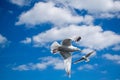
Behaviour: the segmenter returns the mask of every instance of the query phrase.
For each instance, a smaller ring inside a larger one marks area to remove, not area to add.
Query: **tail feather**
[[[86,57],[85,62],[89,62],[90,60],[91,59],[87,58]]]
[[[61,45],[59,43],[55,41],[55,42],[52,43],[51,47],[51,51],[52,53],[56,53],[58,51],[58,47]]]

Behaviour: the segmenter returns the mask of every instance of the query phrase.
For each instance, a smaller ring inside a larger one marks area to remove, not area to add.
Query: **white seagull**
[[[89,53],[84,56],[81,56],[83,57],[79,59],[72,63],[74,63],[75,64],[79,62],[84,61],[89,62],[91,60],[87,57],[89,57],[95,52],[93,51]]]
[[[77,42],[78,41],[82,38],[81,37],[77,37],[73,40],[74,39],[64,39],[60,45],[57,41],[56,43],[56,41],[52,43],[51,48],[51,52],[54,54],[58,52],[59,52],[62,57],[63,57],[65,70],[66,71],[68,76],[70,77],[71,75],[71,68],[72,56],[71,52],[80,51],[81,51],[79,48],[72,46],[71,42],[72,40]]]

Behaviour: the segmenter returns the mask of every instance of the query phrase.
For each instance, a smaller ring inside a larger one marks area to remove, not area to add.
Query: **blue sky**
[[[1,0],[0,3],[0,79],[3,80],[50,80],[48,79],[55,80],[92,80],[120,80],[120,23],[120,0],[99,0],[101,1],[95,0],[92,1],[88,0],[75,0],[77,1],[71,0],[69,1],[67,0],[14,0]],[[55,41],[61,42],[64,38],[72,38],[76,36],[80,36],[83,38],[77,43],[73,42],[73,44],[83,50],[82,54],[78,52],[73,53],[73,61],[77,60],[83,55],[93,50],[96,50],[95,54],[90,57],[90,62],[86,63],[87,62],[82,62],[78,64],[72,65],[72,70],[71,79],[67,76],[63,66],[63,60],[59,54],[53,55],[50,51],[50,45]]]

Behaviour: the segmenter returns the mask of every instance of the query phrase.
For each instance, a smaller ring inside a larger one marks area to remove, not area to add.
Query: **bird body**
[[[61,43],[60,45],[58,42],[55,42],[57,41],[53,42],[52,46],[51,44],[51,52],[55,54],[55,53],[59,52],[62,57],[63,57],[65,70],[70,78],[71,71],[71,67],[72,57],[71,52],[80,51],[80,49],[76,47],[71,44],[72,39],[64,39]],[[80,37],[79,37],[74,40],[74,41],[78,41],[82,38]]]

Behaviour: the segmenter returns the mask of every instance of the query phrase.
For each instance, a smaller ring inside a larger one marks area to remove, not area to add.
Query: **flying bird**
[[[80,62],[83,61],[89,62],[91,60],[87,57],[89,57],[95,52],[93,51],[89,53],[84,56],[81,56],[83,57],[79,59],[72,63],[75,64]]]
[[[74,41],[78,42],[81,38],[82,37],[77,37],[73,39],[71,39],[67,38],[69,39],[64,39],[61,43],[60,45],[57,41],[56,43],[56,41],[52,43],[51,48],[51,52],[54,54],[56,54],[58,51],[62,57],[64,61],[64,63],[65,71],[66,71],[68,76],[70,77],[71,75],[71,68],[72,56],[71,52],[80,51],[82,51],[80,49],[72,45],[71,42]]]

